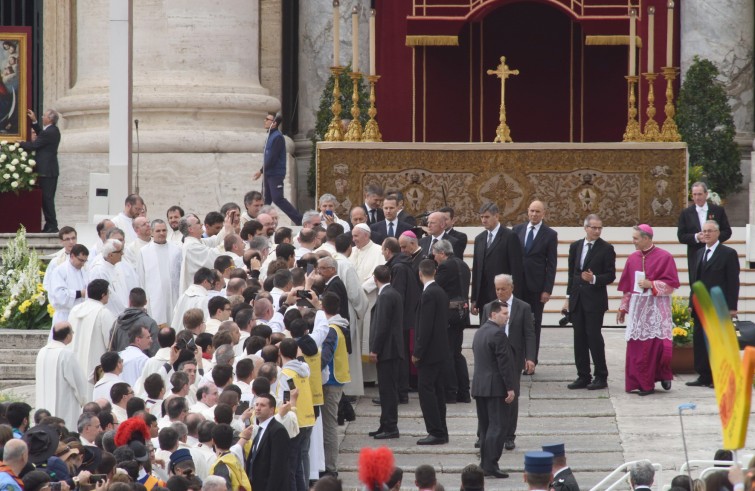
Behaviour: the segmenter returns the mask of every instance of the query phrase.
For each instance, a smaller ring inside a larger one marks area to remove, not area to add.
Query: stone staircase
[[[49,330],[29,330],[1,329],[0,334],[0,390],[26,385],[33,384],[35,377],[35,367],[37,352],[48,342]]]
[[[47,259],[46,257],[56,252],[61,248],[60,241],[56,233],[28,233],[26,237],[28,243],[31,248],[36,250],[43,259]],[[4,249],[9,242],[15,238],[15,233],[0,233],[0,249]]]

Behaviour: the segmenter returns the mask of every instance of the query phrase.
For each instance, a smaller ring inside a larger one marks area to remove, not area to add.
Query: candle
[[[375,17],[376,13],[374,8],[371,11],[369,22],[369,55],[370,75],[376,75],[376,29],[375,24],[376,20]]]
[[[648,8],[648,52],[647,69],[648,73],[654,73],[654,16],[655,10],[652,6]]]
[[[666,58],[666,67],[673,67],[673,37],[674,15],[674,0],[669,0],[668,3],[667,28]]]
[[[636,10],[631,8],[630,13],[629,56],[629,76],[634,76],[636,67]]]
[[[334,0],[333,3],[333,66],[340,66],[340,25],[339,0]]]
[[[352,72],[359,72],[359,50],[358,21],[358,12],[357,7],[353,7],[352,10]]]

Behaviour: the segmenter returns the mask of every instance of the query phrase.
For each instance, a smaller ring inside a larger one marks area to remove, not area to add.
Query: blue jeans
[[[264,195],[266,205],[274,204],[282,210],[292,221],[296,225],[301,225],[302,216],[294,206],[284,197],[283,190],[283,186],[284,176],[266,176],[264,179]]]

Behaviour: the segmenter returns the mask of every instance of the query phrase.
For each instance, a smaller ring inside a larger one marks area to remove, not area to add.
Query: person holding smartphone
[[[341,219],[335,214],[335,210],[339,203],[334,195],[329,193],[325,193],[319,199],[319,206],[322,225],[325,228],[332,223],[340,224],[344,228],[344,232],[349,232],[351,228],[350,224],[345,220]]]

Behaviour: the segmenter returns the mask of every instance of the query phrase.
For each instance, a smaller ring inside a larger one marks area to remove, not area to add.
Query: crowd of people
[[[378,385],[380,418],[372,438],[383,441],[400,437],[398,409],[416,390],[427,434],[417,445],[447,445],[446,405],[476,402],[480,461],[466,489],[477,489],[474,476],[509,477],[498,465],[503,451],[515,449],[520,379],[537,369],[543,308],[555,283],[557,232],[545,224],[546,206],[538,200],[528,206],[528,221],[511,229],[502,224],[496,203],[485,203],[479,213],[484,231],[474,238],[472,268],[463,260],[468,236],[454,228],[454,210],[448,206],[428,215],[424,224],[404,211],[402,194],[367,185],[362,203],[342,219],[336,215],[339,199],[329,194],[319,197],[319,209],[302,213],[300,230],[279,226],[277,211],[255,190],[244,195],[243,208],[232,201],[202,218],[173,205],[164,219],[149,219],[144,201],[138,194],[126,197],[123,211],[97,225],[98,240],[88,247],[78,243],[76,230],[65,225],[58,232],[63,248],[50,260],[43,283],[55,312],[49,342],[38,354],[36,368],[36,414],[26,403],[12,403],[4,413],[16,442],[5,443],[5,470],[19,486],[28,466],[22,455],[54,481],[92,489],[101,480],[173,490],[208,488],[302,491],[319,481],[323,487],[338,475],[338,425],[355,417],[353,404],[367,386]],[[671,294],[680,284],[672,256],[653,244],[653,228],[644,224],[633,228],[632,238],[637,250],[629,258],[617,288],[624,294],[617,320],[627,322],[626,390],[651,395],[657,381],[670,390]],[[565,313],[573,326],[577,378],[568,388],[605,389],[608,375],[600,330],[608,307],[607,286],[615,281],[615,251],[601,236],[601,217],[589,214],[584,221],[585,237],[570,245]],[[679,240],[689,245],[691,278],[722,287],[735,315],[738,292],[738,260],[722,242],[732,234],[722,209],[707,204],[704,183],[692,186],[695,203],[680,217]],[[563,443],[526,456],[531,489],[579,489],[565,461]],[[702,333],[696,319],[696,365],[700,377],[687,385],[713,385]],[[471,381],[462,349],[463,332],[473,314],[481,317],[473,342],[474,372]],[[417,469],[418,488],[430,489],[430,471]]]

